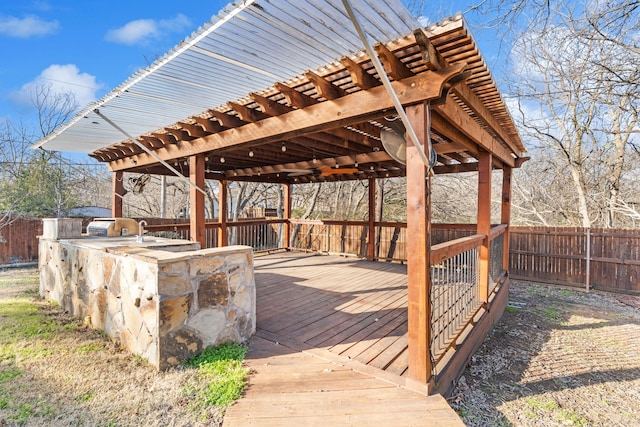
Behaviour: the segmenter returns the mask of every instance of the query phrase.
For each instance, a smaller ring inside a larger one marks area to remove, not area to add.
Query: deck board
[[[384,367],[396,359],[405,348],[401,345],[394,345],[396,340],[407,333],[406,311],[407,307],[406,266],[392,263],[374,263],[352,258],[325,256],[313,254],[281,253],[255,258],[255,273],[258,297],[257,327],[314,347],[321,347],[357,360],[366,364],[377,359],[376,364]],[[406,367],[394,366],[394,372],[403,372]]]
[[[440,395],[425,396],[381,380],[370,375],[357,372],[343,365],[319,358],[295,348],[265,339],[260,336],[253,336],[246,361],[252,372],[244,397],[229,408],[224,418],[223,427],[268,426],[422,426],[465,426]]]
[[[228,409],[224,422],[225,427],[260,426],[344,426],[348,425],[395,426],[463,426],[461,420],[440,395],[427,396],[400,386],[407,369],[407,285],[406,266],[392,263],[374,263],[351,258],[295,253],[279,253],[254,258],[257,295],[257,335],[252,338],[246,360],[252,372],[244,398]]]

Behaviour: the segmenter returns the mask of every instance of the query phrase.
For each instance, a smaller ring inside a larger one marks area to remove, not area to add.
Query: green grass
[[[22,370],[14,368],[15,367],[10,367],[6,370],[0,371],[0,384],[7,382],[22,375]]]
[[[75,397],[75,400],[78,402],[88,402],[92,400],[96,395],[95,393],[91,392],[85,392]]]
[[[77,347],[78,351],[81,353],[85,353],[85,354],[93,352],[101,351],[105,349],[104,345],[100,343],[85,343],[87,344],[82,344]]]
[[[36,289],[39,283],[39,277],[37,269],[31,269],[27,270],[16,270],[6,273],[0,274],[0,289],[5,288],[11,288],[34,287],[34,284]]]
[[[559,311],[557,307],[555,306],[550,306],[545,309],[544,314],[545,318],[549,320],[556,320],[560,319],[561,316]]]
[[[199,355],[190,359],[184,363],[185,366],[198,369],[197,381],[187,385],[184,390],[185,395],[189,400],[190,408],[196,413],[201,414],[212,406],[225,408],[241,397],[249,370],[243,366],[243,361],[246,354],[247,348],[237,344],[229,343],[214,347],[208,347]]]
[[[51,355],[57,351],[57,346],[50,344],[65,331],[63,326],[51,320],[45,311],[40,308],[33,300],[37,295],[38,274],[36,270],[30,271],[12,271],[13,274],[0,274],[0,289],[13,289],[17,291],[0,300],[0,409],[5,411],[6,420],[19,425],[26,423],[29,418],[42,416],[49,417],[54,414],[52,407],[46,402],[39,400],[24,400],[14,393],[19,392],[20,387],[12,383],[19,380],[23,374],[24,362],[30,362]]]
[[[64,317],[56,307],[37,299],[37,273],[35,270],[9,277],[0,272],[0,289],[9,291],[0,295],[0,425],[2,418],[11,425],[31,424],[36,419],[44,423],[53,419],[61,407],[57,400],[51,401],[50,396],[35,395],[25,388],[30,378],[28,372],[32,364],[46,363],[47,358],[63,353],[78,354],[91,359],[97,353],[107,350],[105,344],[96,340],[75,342],[74,338],[82,328],[79,320],[71,320]],[[187,382],[182,385],[183,396],[188,403],[186,407],[190,417],[196,417],[205,422],[219,418],[226,408],[241,396],[249,370],[242,365],[247,348],[236,344],[225,344],[214,348],[209,347],[201,354],[185,362],[183,366],[191,371]],[[81,389],[68,398],[80,407],[97,399],[99,394],[89,389]],[[146,366],[149,362],[138,356],[132,356],[129,361],[136,366]],[[109,416],[104,419],[104,425],[121,425],[116,418]]]

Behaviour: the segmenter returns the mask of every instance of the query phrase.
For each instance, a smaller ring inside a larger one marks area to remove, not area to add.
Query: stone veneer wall
[[[164,369],[202,351],[206,346],[229,342],[246,342],[255,331],[256,325],[255,307],[256,301],[252,248],[240,246],[183,252],[169,252],[151,249],[130,251],[87,248],[70,241],[41,239],[39,247],[40,279],[40,296],[57,302],[74,316],[85,318],[92,327],[102,329],[112,338],[118,340],[125,349],[141,356],[160,369]]]

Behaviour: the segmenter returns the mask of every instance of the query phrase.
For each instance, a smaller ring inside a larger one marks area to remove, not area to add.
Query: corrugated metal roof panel
[[[92,111],[97,108],[131,135],[136,136],[150,132],[245,96],[250,92],[259,91],[272,85],[274,81],[284,81],[293,78],[307,70],[314,69],[361,50],[361,42],[344,10],[341,0],[247,0],[238,5],[229,5],[221,15],[196,31],[189,37],[149,67],[138,71],[102,99],[88,106],[70,121],[34,145],[51,150],[89,153],[123,140],[122,135],[113,129]],[[360,17],[362,25],[374,41],[387,42],[406,34],[420,25],[399,0],[351,0]]]

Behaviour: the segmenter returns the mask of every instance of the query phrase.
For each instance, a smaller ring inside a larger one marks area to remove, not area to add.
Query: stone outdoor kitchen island
[[[55,301],[74,316],[81,317],[94,328],[103,329],[111,338],[120,342],[123,348],[146,359],[157,368],[165,369],[202,351],[206,346],[229,342],[246,342],[255,332],[256,324],[255,309],[256,300],[252,248],[237,246],[199,250],[199,243],[166,239],[150,239],[142,243],[136,243],[135,238],[105,238],[83,237],[75,239],[53,239],[41,238],[39,247],[40,279],[40,296]]]

